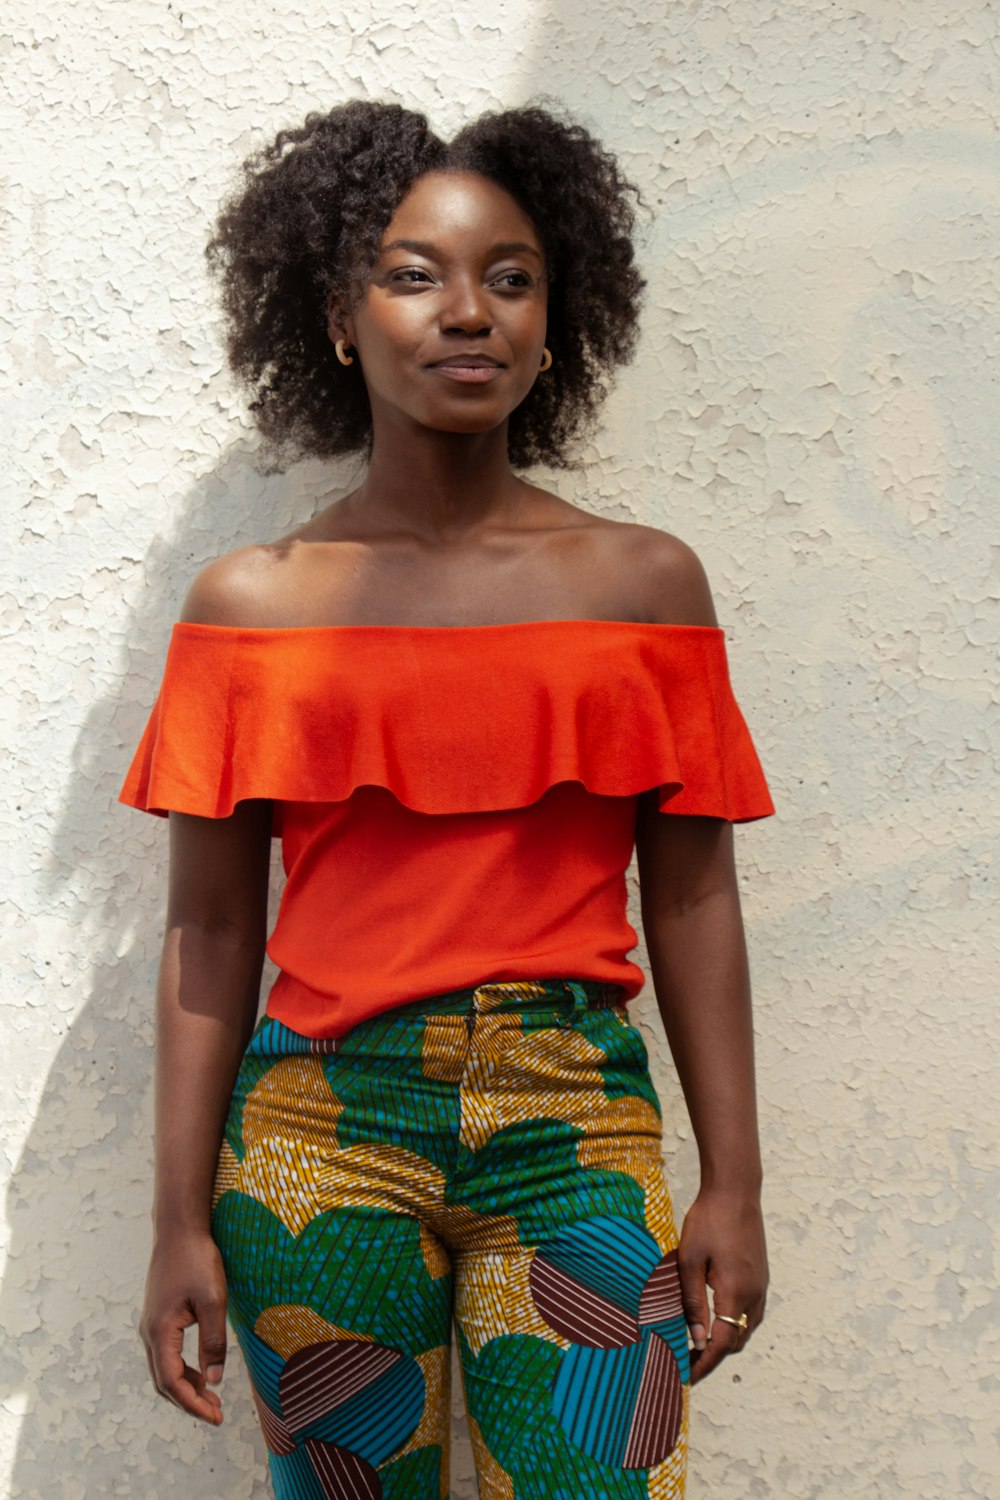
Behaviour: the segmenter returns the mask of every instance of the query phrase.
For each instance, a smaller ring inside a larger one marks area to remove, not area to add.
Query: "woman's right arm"
[[[232,1088],[256,1018],[265,942],[272,803],[257,800],[240,802],[230,818],[212,819],[171,812],[168,913],[157,995],[154,1241],[140,1327],[153,1382],[160,1393],[191,1414],[215,1426],[222,1421],[221,1403],[213,1387],[221,1379],[226,1347],[226,1288],[221,1259],[210,1233],[210,1209],[215,1170]],[[198,1366],[184,1363],[184,1329],[198,1324]]]

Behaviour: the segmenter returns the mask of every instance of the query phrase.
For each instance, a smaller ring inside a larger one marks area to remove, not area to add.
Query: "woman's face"
[[[545,341],[547,289],[541,243],[530,219],[505,191],[485,177],[465,172],[429,172],[414,183],[383,234],[378,260],[356,306],[344,317],[331,307],[329,322],[330,338],[344,337],[359,358],[369,394],[376,433],[388,424],[408,429],[415,425],[455,433],[482,433],[501,425],[527,394],[538,375]]]

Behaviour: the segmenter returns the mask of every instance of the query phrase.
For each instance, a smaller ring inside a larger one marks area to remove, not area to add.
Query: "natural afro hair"
[[[374,265],[384,230],[413,182],[431,170],[478,172],[507,191],[531,219],[543,245],[549,286],[546,341],[555,361],[509,418],[509,453],[512,464],[571,467],[570,445],[591,426],[615,366],[628,362],[634,350],[643,280],[635,264],[632,238],[637,192],[623,177],[615,160],[584,128],[535,106],[482,115],[447,144],[432,133],[425,116],[395,104],[355,101],[307,117],[301,128],[281,131],[272,143],[245,161],[240,186],[221,211],[206,253],[221,286],[229,366],[250,394],[250,409],[279,468],[301,457],[371,453],[371,414],[361,368],[341,366],[328,336],[326,308],[330,294],[348,306]]]

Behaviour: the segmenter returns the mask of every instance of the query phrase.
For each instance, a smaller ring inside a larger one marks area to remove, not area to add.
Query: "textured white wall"
[[[133,1329],[147,1249],[151,995],[163,900],[164,828],[113,803],[155,689],[170,623],[191,573],[216,550],[278,533],[350,475],[313,468],[265,481],[253,471],[253,439],[222,368],[201,245],[234,163],[278,127],[353,94],[398,95],[448,131],[471,113],[545,92],[563,100],[619,152],[650,206],[643,252],[651,287],[644,342],[578,477],[555,481],[568,497],[677,531],[700,551],[715,586],[739,693],[771,780],[780,816],[739,833],[759,1021],[759,1066],[774,1278],[769,1317],[750,1349],[696,1392],[691,1493],[695,1500],[997,1497],[997,1288],[990,1220],[1000,1196],[995,1099],[1000,1096],[991,969],[996,657],[986,508],[997,476],[998,13],[990,0],[692,4],[606,6],[603,0],[431,0],[417,11],[380,0],[214,3],[203,0],[7,0],[3,57],[6,94],[5,431],[11,435],[0,604],[6,715],[16,774],[8,782],[0,1156],[8,1173],[1,1317],[0,1492],[19,1497],[131,1496],[223,1500],[262,1494],[262,1449],[238,1371],[226,1376],[227,1422],[219,1434],[198,1428],[152,1396]],[[680,1206],[694,1190],[694,1156],[650,998],[640,1003],[672,1122],[669,1166]],[[459,1444],[457,1497],[475,1493],[467,1446]]]

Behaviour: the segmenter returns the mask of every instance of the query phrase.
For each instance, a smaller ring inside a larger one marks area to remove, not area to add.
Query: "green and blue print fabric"
[[[216,1181],[212,1228],[226,1265],[232,1319],[249,1371],[278,1500],[446,1500],[449,1490],[451,1327],[455,1323],[481,1500],[682,1500],[685,1482],[689,1365],[676,1256],[677,1235],[661,1162],[661,1117],[641,1035],[629,1021],[617,988],[569,980],[488,984],[396,1009],[361,1024],[336,1042],[308,1039],[269,1019],[260,1024],[246,1053],[231,1105]]]

